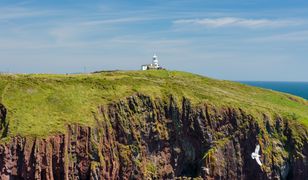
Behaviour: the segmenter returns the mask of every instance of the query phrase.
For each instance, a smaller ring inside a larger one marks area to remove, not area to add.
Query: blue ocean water
[[[273,90],[287,93],[302,97],[306,99],[308,99],[308,82],[272,82],[254,81],[240,81],[241,83],[253,86],[261,87],[262,88],[271,89]]]

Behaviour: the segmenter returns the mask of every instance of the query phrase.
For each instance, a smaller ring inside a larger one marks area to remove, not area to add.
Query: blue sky
[[[158,54],[161,64],[169,69],[187,71],[221,79],[236,80],[298,81],[308,81],[308,2],[303,0],[159,0],[120,0],[107,1],[103,0],[46,0],[42,1],[34,0],[0,0],[0,71],[4,72],[27,73],[59,73],[82,72],[85,66],[87,71],[119,69],[128,70],[139,69],[141,64],[150,63],[154,51]]]

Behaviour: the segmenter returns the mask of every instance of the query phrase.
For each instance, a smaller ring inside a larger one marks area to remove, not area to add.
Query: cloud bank
[[[222,17],[220,18],[213,18],[193,19],[182,19],[173,21],[174,24],[179,25],[198,25],[206,27],[214,28],[225,27],[240,27],[250,28],[271,27],[280,27],[295,26],[305,24],[305,22],[301,20],[282,20],[262,19],[250,19],[231,17]]]

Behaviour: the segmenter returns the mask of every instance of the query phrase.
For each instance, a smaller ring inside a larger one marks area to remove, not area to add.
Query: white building
[[[141,70],[148,70],[148,65],[142,65],[141,68]]]
[[[141,70],[145,70],[156,69],[162,69],[162,68],[159,64],[157,55],[155,54],[154,53],[152,60],[152,64],[148,64],[144,65],[141,66]]]

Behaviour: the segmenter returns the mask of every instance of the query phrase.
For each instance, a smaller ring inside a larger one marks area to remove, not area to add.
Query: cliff
[[[143,72],[151,74],[147,78],[146,87],[151,86],[150,82],[165,83],[165,89],[160,89],[161,93],[148,94],[154,89],[149,90],[140,85],[131,92],[123,93],[123,97],[116,98],[112,97],[107,101],[99,100],[87,94],[81,95],[94,100],[90,102],[78,99],[85,106],[94,106],[88,110],[84,106],[76,107],[75,95],[68,99],[63,97],[59,103],[54,94],[55,88],[63,86],[67,89],[71,89],[70,85],[84,84],[88,87],[93,84],[104,92],[108,90],[107,86],[112,86],[115,90],[119,90],[119,79],[114,79],[123,73],[112,76],[111,84],[107,83],[106,79],[73,81],[63,83],[68,77],[53,79],[52,85],[56,82],[58,86],[45,86],[52,77],[41,79],[35,77],[27,78],[21,77],[4,77],[0,113],[1,124],[0,129],[2,140],[0,147],[0,179],[174,179],[182,177],[210,179],[308,179],[308,148],[306,119],[307,101],[290,95],[262,90],[228,82],[217,82],[220,89],[216,89],[216,80],[212,80],[188,74],[184,75],[177,72],[162,72],[171,74],[163,80],[159,72]],[[65,118],[76,117],[77,120],[57,119],[62,113],[63,107],[60,114],[51,114],[59,109],[52,109],[54,101],[60,106],[64,104],[77,108],[78,112],[65,109]],[[57,122],[57,130],[52,127],[45,129],[34,129],[30,126],[23,126],[23,121],[29,123],[36,122],[40,124],[41,117],[48,118],[48,125]],[[254,150],[257,143],[261,145],[261,161],[265,164],[261,167],[249,156]],[[234,87],[240,87],[233,90],[239,93],[245,88],[249,89],[251,99],[246,103],[245,95],[238,97],[229,95]],[[16,96],[6,97],[12,92],[21,90],[13,86],[28,88],[25,92],[29,94],[20,100]],[[200,87],[215,89],[215,91],[201,92],[198,97],[192,95],[187,89]],[[39,114],[47,112],[46,107],[39,107],[40,111],[21,106],[16,107],[20,102],[29,107],[35,102],[34,106],[39,106],[45,102],[50,114]],[[279,98],[281,106],[271,103],[275,98]],[[259,99],[263,92],[270,101]],[[201,85],[197,86],[192,83],[197,78]],[[93,120],[79,121],[78,116]],[[184,87],[188,81],[192,82],[191,87]],[[45,93],[47,98],[37,99]],[[215,92],[223,93],[223,97],[215,94]],[[127,81],[123,81],[121,86],[127,85]],[[106,73],[98,76],[106,77]],[[208,92],[214,93],[213,98]],[[134,76],[139,79],[144,76]],[[96,98],[97,92],[92,92]],[[129,87],[124,90],[129,92]],[[230,87],[225,89],[224,85]]]

